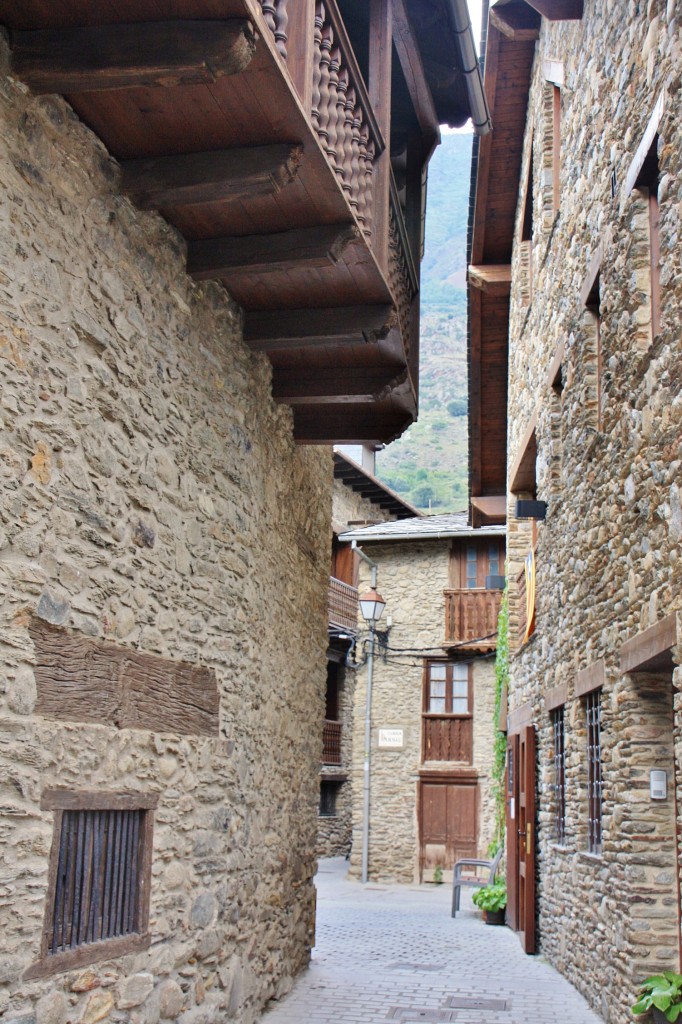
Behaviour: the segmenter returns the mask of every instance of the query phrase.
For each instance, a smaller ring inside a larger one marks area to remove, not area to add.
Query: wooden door
[[[535,728],[527,725],[519,735],[511,736],[508,741],[507,812],[507,877],[508,899],[507,922],[518,934],[525,953],[535,953],[536,916],[535,910],[536,745]]]
[[[476,778],[465,780],[422,781],[420,785],[420,880],[428,880],[438,865],[445,871],[451,871],[456,860],[467,857],[477,857],[477,818],[478,790]]]

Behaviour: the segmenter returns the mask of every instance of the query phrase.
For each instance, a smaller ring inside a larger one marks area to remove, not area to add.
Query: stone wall
[[[267,999],[288,989],[292,975],[307,963],[313,927],[315,848],[324,681],[331,475],[330,453],[293,446],[290,413],[271,401],[269,364],[242,344],[240,312],[218,286],[194,286],[184,274],[183,241],[157,216],[138,213],[116,190],[119,168],[63,101],[35,98],[9,78],[0,80],[0,375],[0,734],[0,1014],[7,1022],[156,1024],[159,1019],[254,1022]],[[46,788],[155,794],[149,949],[36,981],[21,980],[39,954],[54,815],[40,806]],[[221,703],[214,737],[118,727],[111,721],[76,723],[50,720],[35,713],[39,667],[29,629],[37,617],[77,635],[108,641],[105,650],[142,652],[211,669]]]
[[[524,155],[529,159],[534,126],[534,210],[532,302],[523,302],[519,244],[513,260],[509,400],[509,465],[513,463],[532,412],[537,409],[537,493],[549,503],[546,523],[538,525],[537,627],[533,638],[511,658],[511,709],[531,702],[539,741],[539,926],[542,951],[567,974],[609,1022],[627,1020],[639,980],[660,968],[679,969],[679,899],[675,880],[674,779],[679,786],[679,679],[620,675],[620,649],[623,642],[680,607],[682,517],[679,491],[682,357],[679,335],[682,289],[680,268],[681,166],[679,2],[600,4],[587,0],[582,22],[543,23],[533,73]],[[584,702],[575,696],[575,676],[604,658],[602,740],[604,844],[601,856],[587,855]],[[652,340],[648,226],[643,195],[625,187],[628,172],[661,92],[666,98],[658,138],[661,271],[661,330]],[[555,845],[552,820],[552,736],[544,695],[558,684],[566,684],[567,838],[562,848]],[[545,130],[548,111],[542,61],[562,60],[560,208],[547,218]],[[596,332],[587,321],[580,294],[597,247],[602,247],[600,282],[600,364],[596,356]],[[511,500],[508,545],[512,582],[532,541],[528,525],[515,522]],[[668,803],[652,804],[647,791],[650,768],[668,769]],[[563,394],[552,390],[547,371],[563,344]],[[677,762],[673,761],[672,695],[675,694]],[[519,203],[516,237],[520,238],[522,210]]]
[[[397,517],[370,499],[363,496],[339,481],[335,479],[333,491],[332,522],[335,530],[340,533],[348,529],[353,524],[359,524],[366,525],[374,523],[394,521]]]
[[[419,839],[417,802],[419,771],[421,767],[423,658],[384,650],[379,642],[374,663],[372,705],[369,877],[376,882],[408,882],[419,881]],[[385,614],[393,617],[390,632],[384,637],[385,622],[379,621],[379,637],[391,647],[422,651],[438,656],[445,629],[444,591],[449,585],[449,561],[450,541],[362,545],[364,552],[378,563],[378,587],[387,604]],[[494,810],[489,788],[493,749],[494,674],[491,660],[474,659],[474,740],[473,767],[479,771],[479,855],[484,856],[492,833]],[[353,839],[350,875],[361,877],[364,725],[367,679],[367,667],[358,670],[355,708],[353,757]],[[378,749],[378,729],[403,729],[403,749]],[[368,583],[367,566],[361,565],[361,588]]]

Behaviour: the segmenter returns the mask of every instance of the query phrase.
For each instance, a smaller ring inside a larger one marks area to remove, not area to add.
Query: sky
[[[469,12],[473,28],[476,45],[478,52],[481,32],[481,18],[482,0],[467,0],[468,4]],[[469,120],[465,125],[460,128],[450,128],[442,125],[441,130],[443,134],[472,134],[472,126]]]

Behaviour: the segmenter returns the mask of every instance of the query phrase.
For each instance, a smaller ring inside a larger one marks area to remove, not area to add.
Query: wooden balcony
[[[330,579],[328,597],[328,621],[330,626],[352,634],[356,634],[358,627],[358,599],[359,593],[357,589],[331,576]]]
[[[342,761],[341,754],[342,723],[338,721],[325,720],[323,730],[323,750],[322,763],[328,765],[341,765]]]
[[[492,649],[496,647],[497,623],[503,592],[497,590],[468,589],[445,590],[445,645],[455,644],[474,649]]]
[[[436,48],[446,66],[457,68],[446,4],[439,0],[428,11],[399,0],[390,5],[355,4],[352,0],[201,0],[119,0],[115,5],[98,0],[0,0],[0,23],[10,29],[14,73],[38,93],[60,92],[122,165],[121,188],[140,208],[158,210],[187,240],[187,270],[195,279],[221,281],[245,311],[245,340],[254,351],[267,354],[272,363],[274,398],[293,407],[295,436],[300,443],[387,442],[400,434],[417,415],[419,277],[424,167],[438,137],[438,119],[465,120],[467,109],[452,81],[439,99],[445,115],[433,105],[443,76],[427,80],[421,49]],[[366,40],[356,55],[339,6],[351,17],[354,36]]]

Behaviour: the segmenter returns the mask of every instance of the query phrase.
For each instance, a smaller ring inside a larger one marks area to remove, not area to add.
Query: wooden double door
[[[434,773],[419,780],[419,853],[420,881],[432,880],[434,870],[439,866],[445,872],[451,872],[456,860],[477,856],[478,831],[478,774],[474,770],[454,776]]]
[[[517,734],[508,736],[507,757],[506,840],[508,902],[506,922],[517,934],[526,953],[536,952],[536,898],[535,875],[536,823],[536,738],[534,726],[526,726]]]

